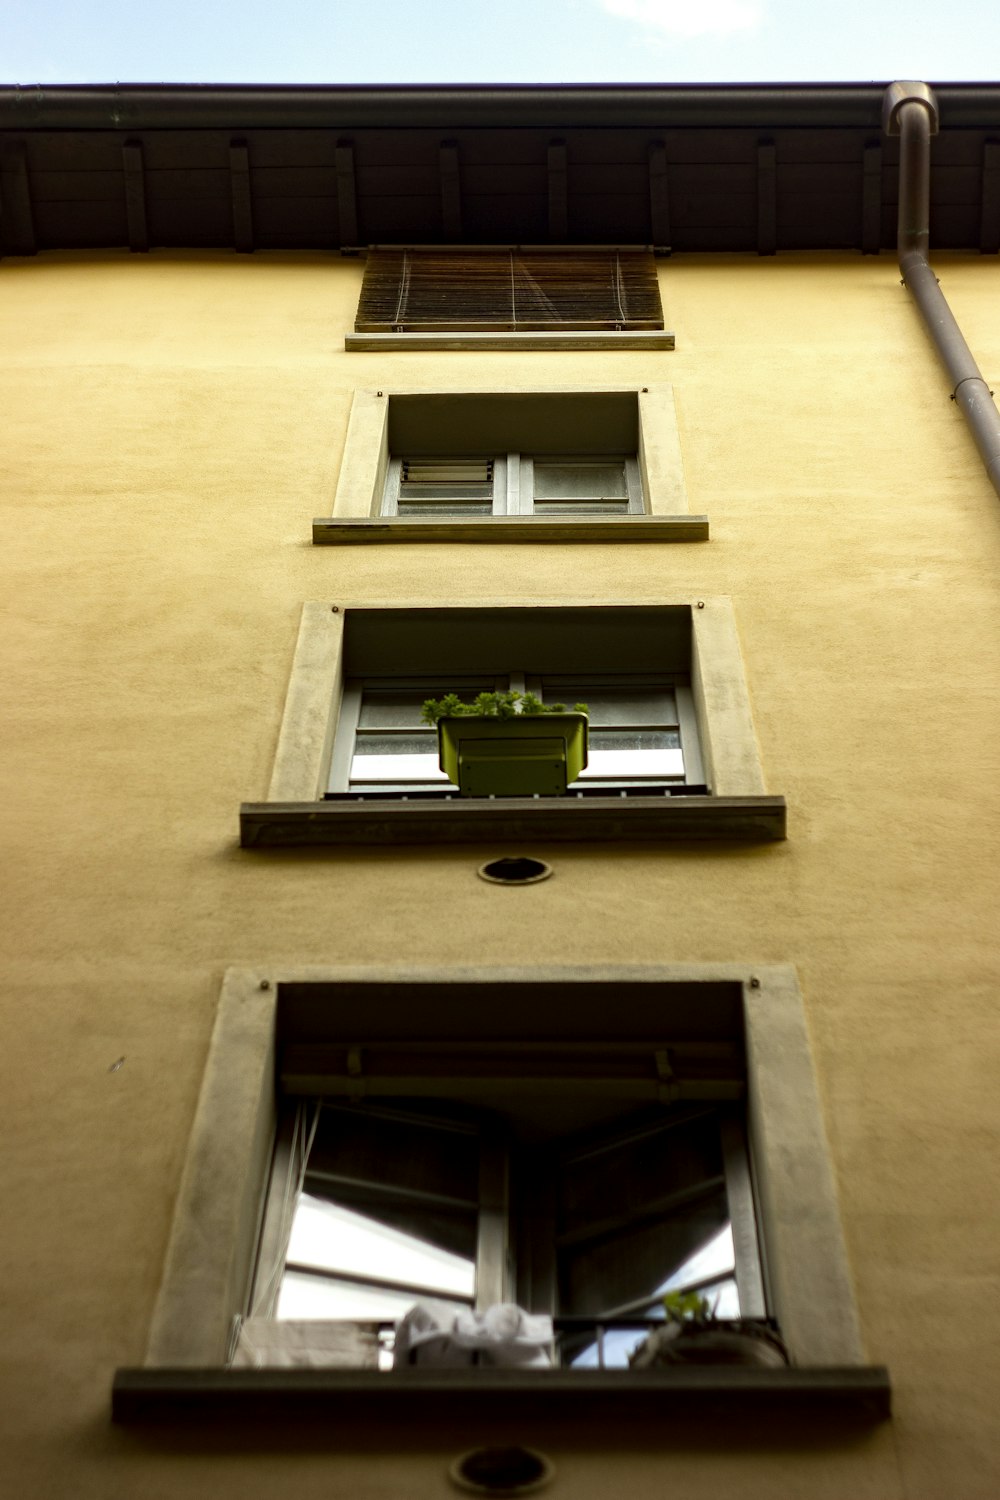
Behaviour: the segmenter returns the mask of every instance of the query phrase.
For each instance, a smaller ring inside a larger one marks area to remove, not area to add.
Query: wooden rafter
[[[445,140],[440,143],[439,154],[442,230],[446,239],[457,241],[462,237],[462,212],[459,151],[455,140]]]
[[[148,252],[149,246],[146,206],[145,179],[142,144],[139,140],[129,139],[124,142],[122,150],[127,229],[129,248],[134,253]]]
[[[654,246],[659,252],[669,251],[671,244],[671,233],[669,203],[669,190],[665,142],[660,140],[649,142],[648,154],[651,237]]]
[[[239,253],[251,253],[254,249],[254,241],[250,176],[249,152],[246,139],[235,138],[230,142],[229,153],[230,182],[233,220],[234,246]]]
[[[980,229],[980,249],[982,253],[996,254],[1000,249],[1000,142],[986,141],[983,151]]]
[[[757,148],[757,232],[758,254],[764,257],[775,254],[777,245],[776,182],[776,145],[771,141],[761,141]]]
[[[335,150],[335,162],[337,178],[339,241],[341,246],[356,246],[359,242],[354,146],[350,140],[340,139]]]
[[[15,140],[7,145],[0,160],[0,223],[6,252],[15,255],[35,255],[37,248],[25,143]]]
[[[882,187],[882,149],[880,143],[865,144],[863,151],[862,221],[861,249],[864,254],[878,254],[881,247]]]
[[[565,140],[553,140],[548,147],[547,157],[548,179],[548,221],[549,237],[552,242],[561,243],[568,239],[567,150]]]

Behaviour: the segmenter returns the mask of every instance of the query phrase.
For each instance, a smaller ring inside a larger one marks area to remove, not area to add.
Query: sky
[[[711,0],[392,0],[132,0],[0,0],[0,83],[255,83],[288,84],[687,82],[880,82],[909,77],[935,82],[996,80],[1000,66],[1000,4],[991,0]]]

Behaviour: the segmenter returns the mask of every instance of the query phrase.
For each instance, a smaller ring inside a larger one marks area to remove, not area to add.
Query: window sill
[[[424,802],[404,799],[244,803],[240,813],[240,844],[253,849],[320,846],[487,842],[499,840],[667,842],[708,840],[752,845],[786,838],[786,806],[784,797],[760,795],[737,797],[694,796],[660,797],[610,795],[585,798],[474,798]]]
[[[484,516],[473,518],[413,518],[407,517],[351,518],[321,517],[313,521],[312,539],[314,546],[382,542],[406,543],[439,542],[471,543],[700,542],[710,537],[707,515],[626,515],[589,517],[513,516]]]
[[[675,333],[661,330],[583,331],[496,331],[488,332],[426,332],[350,333],[345,336],[345,351],[350,352],[378,352],[389,350],[439,351],[454,350],[550,350],[557,351],[594,350],[674,350]]]
[[[302,1419],[346,1424],[369,1417],[398,1424],[410,1423],[426,1435],[442,1418],[549,1417],[563,1414],[600,1425],[636,1417],[656,1430],[666,1430],[671,1416],[729,1418],[775,1414],[795,1423],[808,1413],[832,1420],[871,1424],[890,1416],[891,1388],[887,1369],[877,1366],[765,1370],[736,1367],[668,1368],[641,1371],[489,1370],[412,1370],[387,1372],[310,1369],[121,1369],[116,1372],[112,1397],[112,1420],[121,1424],[197,1419],[237,1418],[248,1421]]]

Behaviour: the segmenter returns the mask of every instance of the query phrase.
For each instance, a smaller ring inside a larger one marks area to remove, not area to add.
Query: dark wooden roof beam
[[[548,179],[548,217],[549,239],[555,243],[565,243],[568,239],[567,149],[564,140],[554,140],[549,143],[547,155]]]
[[[339,242],[341,246],[357,246],[360,242],[358,220],[354,149],[353,142],[341,138],[335,149],[335,163],[337,179],[338,221]]]
[[[1000,142],[986,141],[983,151],[980,229],[980,252],[986,254],[996,254],[1000,249]]]
[[[122,149],[126,215],[129,248],[134,253],[145,253],[150,248],[147,222],[145,180],[142,144],[138,139],[125,140]]]
[[[868,255],[878,254],[881,247],[882,191],[882,149],[879,143],[864,145],[863,152],[862,224],[861,245],[862,253]]]
[[[764,140],[758,143],[757,150],[757,246],[759,256],[771,256],[777,252],[777,230],[776,147],[773,141]]]
[[[439,148],[439,173],[440,177],[442,229],[445,240],[459,241],[462,236],[462,212],[459,151],[455,140],[443,140]]]
[[[239,253],[252,253],[255,247],[254,239],[249,154],[247,142],[241,138],[233,138],[230,143],[229,152],[230,185],[232,206],[234,246]]]
[[[649,142],[648,154],[651,238],[655,250],[662,254],[671,252],[671,234],[669,204],[669,189],[665,143],[661,140]]]
[[[13,141],[6,146],[0,159],[0,230],[4,250],[9,254],[27,256],[36,254],[37,245],[28,172],[26,147],[23,141]]]

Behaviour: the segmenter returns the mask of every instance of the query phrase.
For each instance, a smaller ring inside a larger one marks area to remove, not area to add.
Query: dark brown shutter
[[[645,251],[588,250],[451,252],[394,250],[369,253],[355,328],[357,332],[423,331],[487,331],[663,329],[663,319],[653,255]]]

